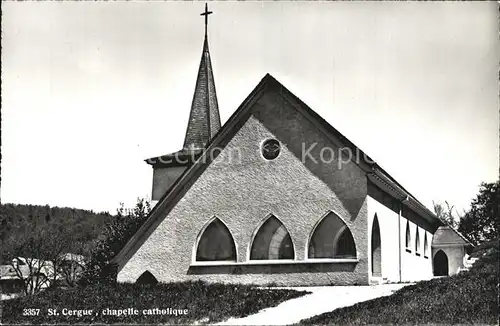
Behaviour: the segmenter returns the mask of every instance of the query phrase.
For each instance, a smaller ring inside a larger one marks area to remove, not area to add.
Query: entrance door
[[[441,250],[439,250],[435,255],[433,260],[434,272],[434,276],[448,276],[448,259],[446,254]]]

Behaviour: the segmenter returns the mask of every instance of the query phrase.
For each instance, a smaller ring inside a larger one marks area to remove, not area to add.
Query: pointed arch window
[[[406,227],[406,236],[405,241],[406,251],[411,252],[410,245],[411,247],[411,239],[410,226],[408,221],[407,220]]]
[[[417,256],[420,256],[420,242],[419,229],[417,225],[416,231],[415,246],[415,252]]]
[[[380,228],[377,215],[376,213],[373,220],[371,238],[371,265],[372,275],[377,277],[381,277],[382,261],[381,243]]]
[[[329,212],[318,224],[313,231],[310,241],[308,251],[308,258],[349,258],[351,259],[356,258],[356,249],[354,239],[349,229],[342,219],[332,212]]]
[[[138,279],[136,280],[136,284],[149,285],[155,285],[159,282],[158,281],[154,275],[150,272],[149,271],[145,271],[144,273],[140,275]]]
[[[428,245],[427,232],[425,232],[424,239],[424,258],[428,258]]]
[[[257,232],[252,243],[250,255],[250,260],[264,260],[287,259],[294,259],[295,256],[293,243],[288,231],[281,221],[274,216],[271,215],[260,227]]]
[[[216,217],[205,229],[199,240],[196,252],[196,261],[236,261],[236,249],[234,240],[229,230],[223,222]]]

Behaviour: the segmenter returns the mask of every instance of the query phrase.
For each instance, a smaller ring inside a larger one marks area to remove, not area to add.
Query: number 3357
[[[38,316],[40,311],[40,309],[23,309],[23,316]]]

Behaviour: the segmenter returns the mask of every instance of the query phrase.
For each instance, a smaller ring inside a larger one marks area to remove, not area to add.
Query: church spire
[[[219,130],[221,126],[212,67],[208,45],[207,27],[208,23],[208,15],[213,14],[208,9],[207,3],[205,6],[205,10],[201,15],[205,17],[205,34],[201,60],[199,67],[198,73],[191,109],[184,145],[184,149],[200,149],[205,148],[206,144],[210,141]]]

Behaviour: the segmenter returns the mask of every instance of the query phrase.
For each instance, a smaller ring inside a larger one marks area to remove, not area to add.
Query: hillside
[[[55,207],[35,205],[11,204],[0,204],[0,238],[3,242],[9,239],[21,237],[26,233],[35,228],[43,226],[54,230],[61,227],[68,231],[72,234],[74,241],[89,243],[98,238],[106,221],[113,217],[108,212],[96,213],[92,211],[80,209],[64,207]]]
[[[338,309],[300,322],[304,325],[349,324],[497,324],[499,311],[498,306],[498,240],[486,250],[484,255],[474,265],[471,270],[454,276],[441,278],[420,282],[414,285],[405,287],[392,295],[360,303],[353,306]]]

